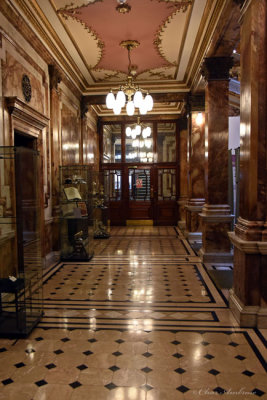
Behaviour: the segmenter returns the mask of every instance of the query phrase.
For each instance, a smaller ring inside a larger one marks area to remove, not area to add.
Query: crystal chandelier
[[[113,109],[114,114],[118,115],[121,113],[121,109],[126,105],[126,111],[128,116],[133,116],[136,108],[138,108],[141,115],[143,115],[152,110],[153,106],[153,101],[152,97],[147,90],[141,88],[134,83],[134,79],[136,72],[137,67],[131,64],[130,53],[132,49],[137,47],[140,43],[134,40],[127,40],[120,43],[121,46],[127,49],[128,53],[128,61],[129,59],[127,82],[123,85],[121,85],[117,93],[116,98],[112,90],[112,88],[106,97],[106,105],[108,109]],[[146,93],[145,97],[143,97],[143,93]]]

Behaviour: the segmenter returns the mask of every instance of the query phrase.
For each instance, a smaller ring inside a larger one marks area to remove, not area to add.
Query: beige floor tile
[[[38,388],[33,398],[33,400],[52,400],[59,399],[70,400],[73,393],[73,389],[68,385],[60,384],[49,384]]]
[[[102,386],[83,386],[85,385],[78,387],[75,389],[73,389],[73,392],[71,396],[71,400],[107,400],[109,395],[109,390]]]
[[[147,379],[147,384],[151,385],[153,387],[158,389],[161,388],[165,388],[174,389],[182,384],[182,379],[181,375],[173,371],[169,370],[163,370],[155,369],[148,374]]]
[[[146,374],[143,372],[139,370],[135,369],[121,369],[117,371],[115,371],[113,377],[112,382],[118,386],[131,386],[138,387],[145,384],[146,382]]]
[[[147,393],[147,397],[146,400],[183,400],[184,398],[184,394],[174,389],[163,388],[157,389],[156,388],[151,390]]]
[[[86,385],[90,385],[103,386],[111,382],[112,382],[113,373],[111,370],[107,369],[93,368],[90,367],[86,369],[81,371],[78,380],[81,384]]]
[[[136,387],[120,387],[113,390],[111,390],[107,397],[107,400],[146,400],[146,391]]]
[[[23,385],[20,383],[14,383],[2,388],[0,388],[0,399],[3,400],[29,400],[34,398],[34,394],[35,394],[38,388],[36,385],[32,384],[24,383]]]

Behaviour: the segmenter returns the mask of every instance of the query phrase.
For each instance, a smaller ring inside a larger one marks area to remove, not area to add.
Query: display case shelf
[[[6,172],[2,176],[0,190],[0,337],[26,337],[39,322],[43,314],[42,264],[41,253],[40,222],[41,209],[40,196],[40,185],[38,178],[40,173],[39,156],[38,152],[30,148],[18,147],[0,147],[0,170]]]

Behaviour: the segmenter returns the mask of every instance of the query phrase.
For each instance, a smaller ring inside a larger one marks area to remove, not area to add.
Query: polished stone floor
[[[228,307],[227,292],[216,288],[209,276],[208,272],[179,230],[172,227],[117,227],[112,229],[111,238],[95,241],[95,255],[89,263],[64,262],[51,267],[44,276],[44,318],[28,338],[16,340],[0,339],[0,400],[44,400],[48,399],[81,400],[176,400],[215,399],[220,396],[230,400],[267,399],[266,350],[267,331],[239,328]],[[213,266],[214,270],[221,266]]]

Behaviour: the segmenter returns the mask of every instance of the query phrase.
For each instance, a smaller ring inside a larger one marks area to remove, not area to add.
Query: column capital
[[[229,80],[230,76],[229,77],[229,72],[230,70],[233,66],[234,60],[233,62],[233,57],[208,57],[210,58],[205,58],[202,65],[201,72],[202,76],[204,77],[206,81],[214,81]]]
[[[54,65],[48,65],[48,69],[50,80],[50,90],[54,89],[57,90],[58,90],[58,84],[61,82],[62,78],[61,74],[57,67]]]

